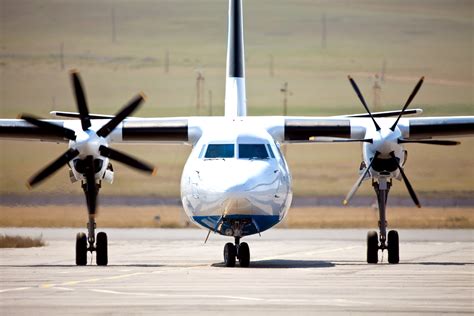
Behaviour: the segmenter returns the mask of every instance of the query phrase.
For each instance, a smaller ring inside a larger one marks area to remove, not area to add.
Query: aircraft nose
[[[242,216],[265,215],[278,215],[285,201],[284,197],[279,195],[279,190],[281,185],[280,172],[277,167],[266,161],[243,161],[232,164],[228,164],[226,168],[216,168],[212,170],[213,175],[209,174],[206,176],[202,174],[198,194],[202,212],[212,214],[229,216],[231,215]]]
[[[258,161],[251,161],[249,162],[238,165],[230,166],[223,170],[214,170],[214,173],[219,175],[216,177],[212,177],[212,181],[207,182],[204,178],[202,187],[207,190],[217,193],[224,194],[228,197],[233,197],[238,198],[243,194],[247,195],[251,192],[259,191],[262,186],[268,185],[275,181],[276,181],[278,171],[274,170],[269,163]]]

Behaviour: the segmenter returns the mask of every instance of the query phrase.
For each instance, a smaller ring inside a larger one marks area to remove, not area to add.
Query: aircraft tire
[[[227,243],[224,248],[224,262],[226,267],[234,267],[236,262],[236,249],[235,245],[231,243]]]
[[[392,230],[388,232],[388,242],[387,246],[388,252],[388,262],[392,264],[398,264],[399,262],[399,236],[397,231],[393,230]]]
[[[76,238],[76,265],[81,266],[85,266],[87,263],[87,238],[85,234],[83,233],[77,233]]]
[[[373,231],[369,231],[367,235],[367,263],[371,264],[375,264],[378,263],[378,248],[379,250],[378,243],[378,236],[377,232]]]
[[[249,267],[250,261],[250,252],[249,247],[247,243],[244,242],[240,244],[238,250],[238,255],[239,263],[241,267]]]
[[[107,234],[104,232],[100,232],[97,234],[96,247],[96,261],[97,265],[102,266],[106,266],[108,263],[108,245]]]

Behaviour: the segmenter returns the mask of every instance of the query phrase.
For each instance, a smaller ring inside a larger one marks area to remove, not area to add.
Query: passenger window
[[[234,144],[209,144],[206,151],[205,158],[233,158],[234,156],[234,148],[235,148]]]
[[[244,159],[268,159],[269,157],[266,147],[264,144],[239,144],[239,158]]]
[[[270,144],[266,144],[266,146],[270,155],[271,158],[275,158],[275,156],[271,148],[271,145]]]

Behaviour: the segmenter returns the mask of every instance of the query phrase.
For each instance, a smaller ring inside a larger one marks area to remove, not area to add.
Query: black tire
[[[369,231],[367,235],[367,263],[371,264],[375,264],[378,263],[378,248],[379,250],[378,241],[378,236],[377,232],[373,231]]]
[[[388,242],[387,246],[388,252],[388,262],[391,264],[398,264],[399,262],[399,236],[397,231],[393,230],[392,230],[388,232]]]
[[[226,267],[234,267],[236,262],[236,249],[235,245],[231,243],[227,243],[224,248],[224,262]]]
[[[250,261],[250,252],[249,247],[247,243],[244,242],[240,244],[238,250],[238,255],[239,263],[241,267],[249,267]]]
[[[87,263],[87,238],[85,234],[83,233],[77,233],[76,238],[76,265],[81,266],[85,266]]]
[[[97,265],[102,266],[106,266],[108,263],[108,247],[107,234],[104,232],[100,232],[97,234],[96,243],[96,261]]]

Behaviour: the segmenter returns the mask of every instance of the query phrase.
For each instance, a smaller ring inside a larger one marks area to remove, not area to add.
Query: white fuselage
[[[188,216],[198,225],[221,234],[239,237],[259,233],[275,225],[284,218],[292,202],[291,177],[286,161],[273,137],[263,127],[250,127],[239,120],[225,119],[221,123],[203,130],[203,134],[195,144],[184,168],[181,181],[181,197],[184,208]],[[221,147],[226,152],[219,152]]]

